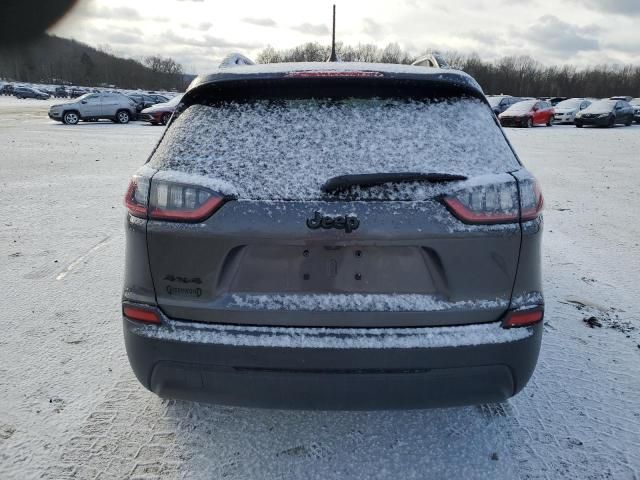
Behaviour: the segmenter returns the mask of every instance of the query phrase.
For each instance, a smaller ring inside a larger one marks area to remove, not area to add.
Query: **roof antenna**
[[[329,62],[337,62],[338,60],[336,53],[335,46],[335,29],[336,11],[336,7],[334,3],[333,8],[333,18],[332,39],[332,46],[331,55],[329,59]]]

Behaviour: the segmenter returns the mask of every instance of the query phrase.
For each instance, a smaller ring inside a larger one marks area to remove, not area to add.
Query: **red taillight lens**
[[[147,308],[128,305],[123,305],[123,315],[130,319],[148,323],[161,323],[160,316],[157,311],[151,308]]]
[[[159,180],[153,180],[150,194],[148,214],[150,219],[185,222],[196,222],[203,221],[214,213],[226,201],[223,196],[204,187],[182,184]]]
[[[519,218],[518,190],[514,181],[501,184],[496,184],[473,187],[450,196],[443,198],[443,202],[453,215],[463,222],[471,224],[492,224],[517,222]]]
[[[539,184],[536,179],[531,178],[519,181],[520,191],[521,212],[522,221],[527,221],[532,220],[538,217],[543,209],[544,201]]]
[[[502,324],[503,328],[511,328],[529,326],[537,323],[543,320],[544,315],[544,311],[542,307],[537,307],[529,309],[509,311],[503,320]]]
[[[443,198],[443,202],[451,212],[461,221],[471,224],[490,224],[511,223],[532,220],[539,216],[543,207],[543,199],[538,182],[533,177],[520,180],[518,186],[514,182],[510,182],[473,187]]]
[[[132,177],[125,195],[125,205],[130,214],[136,217],[143,218],[147,218],[147,209],[149,189],[149,179],[138,175]]]

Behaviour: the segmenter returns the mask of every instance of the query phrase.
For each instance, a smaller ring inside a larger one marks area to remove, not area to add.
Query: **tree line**
[[[182,66],[173,59],[156,56],[145,57],[142,61],[118,57],[107,51],[97,49],[77,41],[49,35],[44,35],[28,44],[10,47],[0,47],[0,79],[23,82],[51,84],[64,84],[88,86],[113,86],[121,88],[156,90],[184,89],[192,76],[184,75]]]
[[[516,96],[531,96],[606,97],[616,95],[640,96],[640,66],[628,65],[597,65],[581,68],[571,65],[547,66],[528,56],[511,56],[492,61],[483,60],[477,53],[465,54],[453,51],[440,52],[452,67],[466,72],[477,80],[487,94],[508,94]],[[398,44],[392,43],[382,48],[371,44],[359,44],[354,46],[337,43],[336,48],[341,61],[373,62],[409,64],[430,51],[426,51],[420,55],[413,55],[403,50]],[[330,47],[316,43],[306,43],[289,49],[276,49],[267,46],[257,56],[258,63],[298,62],[303,61],[326,61],[330,54]]]

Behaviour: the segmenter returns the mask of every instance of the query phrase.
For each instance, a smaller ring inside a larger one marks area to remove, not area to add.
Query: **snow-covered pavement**
[[[394,478],[594,478],[636,479],[640,475],[640,300],[637,293],[640,280],[640,186],[640,126],[585,130],[562,126],[507,131],[520,156],[541,181],[546,199],[544,260],[547,309],[545,333],[539,365],[529,386],[506,404],[406,412],[320,412],[253,410],[162,400],[142,388],[131,374],[124,350],[119,306],[124,254],[122,198],[128,177],[146,158],[163,129],[141,124],[120,125],[104,122],[67,127],[46,119],[47,102],[0,99],[0,312],[0,478],[218,478],[241,479],[270,478],[348,479]]]

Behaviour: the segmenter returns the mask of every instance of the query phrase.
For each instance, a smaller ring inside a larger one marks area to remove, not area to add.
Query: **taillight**
[[[224,203],[225,197],[204,187],[154,179],[150,188],[149,178],[135,175],[130,181],[125,198],[125,204],[130,214],[135,217],[169,221],[186,222],[201,222],[210,216]]]
[[[485,185],[470,188],[443,198],[443,202],[451,212],[461,221],[472,224],[492,224],[517,222],[519,218],[518,192],[515,182]]]
[[[543,208],[544,201],[539,184],[534,178],[528,178],[519,181],[520,190],[521,214],[523,221],[533,220],[539,216]]]
[[[144,307],[128,305],[123,305],[123,315],[128,318],[134,320],[149,323],[161,323],[160,315],[154,308],[150,307]]]
[[[543,199],[537,181],[531,177],[520,181],[518,186],[513,182],[485,185],[473,187],[443,198],[444,205],[460,220],[470,224],[489,224],[512,223],[531,220],[538,217],[543,207]]]
[[[543,320],[544,314],[543,307],[534,307],[529,309],[521,309],[509,311],[504,318],[502,324],[503,328],[510,328],[530,326]]]
[[[204,220],[210,216],[224,203],[225,199],[222,195],[200,186],[182,184],[166,181],[158,181],[154,180],[150,191],[148,215],[150,219],[187,222],[198,222]]]
[[[131,215],[136,217],[143,218],[147,218],[147,211],[149,188],[149,179],[142,176],[134,175],[130,181],[125,197],[125,205]]]

